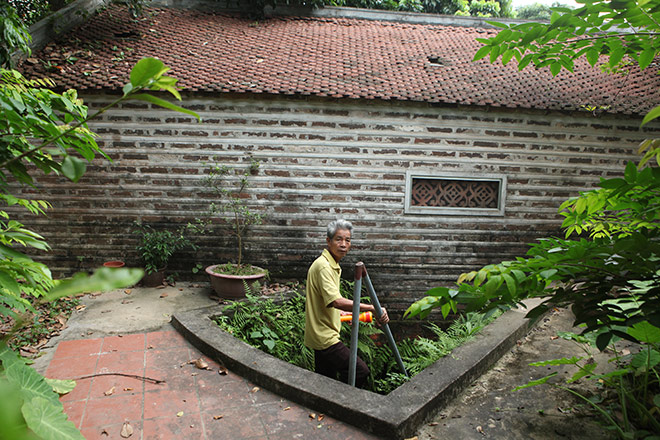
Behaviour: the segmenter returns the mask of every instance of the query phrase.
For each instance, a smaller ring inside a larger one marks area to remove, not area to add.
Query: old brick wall
[[[39,191],[24,189],[26,196],[50,200],[53,206],[48,218],[20,214],[20,220],[45,236],[54,250],[42,259],[58,274],[70,274],[78,269],[90,269],[109,259],[122,259],[131,265],[139,265],[131,229],[135,220],[161,227],[173,227],[203,217],[214,197],[202,184],[207,168],[214,161],[233,167],[246,165],[248,154],[262,162],[258,173],[252,177],[248,204],[266,216],[265,224],[253,228],[247,241],[247,260],[270,270],[274,279],[304,279],[308,266],[323,248],[325,224],[341,216],[355,223],[353,250],[343,263],[345,276],[352,277],[352,264],[365,261],[376,288],[390,307],[404,308],[428,288],[453,281],[460,273],[525,253],[525,244],[558,231],[557,207],[566,198],[594,185],[600,177],[619,174],[627,160],[635,160],[637,144],[648,134],[638,128],[639,119],[499,109],[445,108],[416,104],[305,99],[186,96],[184,105],[198,112],[204,120],[199,124],[189,116],[140,104],[127,104],[111,110],[89,126],[99,134],[99,143],[114,162],[97,158],[77,185],[57,176],[37,177]],[[430,174],[450,172],[468,176],[487,174],[505,175],[508,181],[504,216],[426,215],[404,213],[405,182],[408,169]],[[193,277],[190,269],[198,262],[206,265],[227,261],[233,254],[233,241],[221,227],[197,240],[200,250],[179,252],[169,268],[185,280]],[[111,99],[100,94],[86,99],[96,109]]]

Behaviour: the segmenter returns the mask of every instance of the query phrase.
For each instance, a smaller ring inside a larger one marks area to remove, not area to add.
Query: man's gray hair
[[[348,230],[352,236],[353,228],[352,223],[346,220],[342,219],[338,219],[329,223],[327,227],[327,237],[331,239],[335,236],[337,230]]]

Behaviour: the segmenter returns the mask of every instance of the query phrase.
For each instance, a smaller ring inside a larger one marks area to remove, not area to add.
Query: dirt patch
[[[565,384],[565,380],[573,375],[578,369],[572,366],[546,367],[531,367],[528,363],[559,358],[586,355],[583,347],[573,342],[557,337],[558,331],[577,331],[572,325],[574,317],[569,310],[559,309],[547,315],[508,353],[497,362],[492,369],[482,376],[463,392],[430,423],[421,428],[418,434],[419,440],[455,438],[466,439],[536,439],[562,439],[609,438],[612,434],[603,428],[598,418],[584,402],[567,391],[546,385],[533,387],[514,392],[513,388],[556,371],[559,373],[551,382]],[[588,396],[595,392],[597,383],[584,379],[573,383],[570,388]],[[591,349],[599,369],[608,368],[608,356]]]

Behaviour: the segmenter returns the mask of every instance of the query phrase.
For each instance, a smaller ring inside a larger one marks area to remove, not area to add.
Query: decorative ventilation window
[[[408,171],[407,175],[406,188],[406,201],[405,212],[419,214],[464,215],[504,215],[504,206],[506,186],[506,176],[481,175],[472,177],[449,175],[425,175]]]

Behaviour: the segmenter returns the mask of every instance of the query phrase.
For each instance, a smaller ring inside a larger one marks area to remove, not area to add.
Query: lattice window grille
[[[498,209],[499,181],[480,181],[413,178],[412,189],[410,196],[412,206],[423,207],[448,207]]]
[[[448,173],[421,172],[410,170],[406,172],[405,214],[456,215],[472,216],[476,215],[495,216],[503,216],[505,212],[506,184],[507,180],[505,175],[482,174],[471,176]]]

